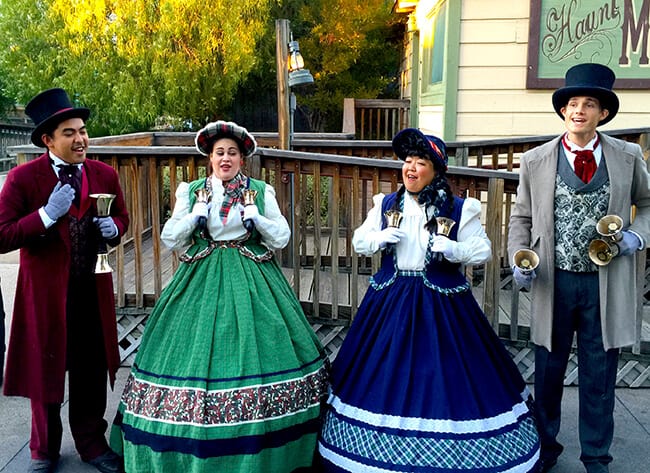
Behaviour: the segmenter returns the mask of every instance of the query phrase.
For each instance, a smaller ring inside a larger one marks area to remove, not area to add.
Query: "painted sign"
[[[650,87],[650,63],[649,58],[650,38],[650,0],[532,0],[530,13],[527,88],[555,88],[563,86],[566,69],[576,64],[590,62],[607,65],[615,72],[617,79],[614,87],[637,89]]]

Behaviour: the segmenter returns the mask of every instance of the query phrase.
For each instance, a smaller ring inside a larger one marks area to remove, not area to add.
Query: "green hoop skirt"
[[[289,472],[311,465],[316,445],[321,403],[327,394],[327,377],[324,351],[304,315],[299,303],[274,259],[260,263],[242,255],[238,249],[217,247],[203,259],[181,265],[161,296],[147,322],[141,345],[123,393],[111,434],[111,448],[124,455],[126,472]]]

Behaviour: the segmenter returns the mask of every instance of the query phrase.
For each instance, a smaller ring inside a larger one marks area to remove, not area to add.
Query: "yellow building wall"
[[[461,12],[457,104],[456,140],[470,140],[517,136],[550,135],[561,133],[564,129],[563,122],[552,109],[551,96],[555,89],[526,89],[526,82],[530,3],[520,0],[446,0],[451,2],[462,1]],[[619,112],[614,120],[601,129],[605,130],[650,127],[650,90],[615,89],[621,104]],[[420,128],[434,132],[441,128],[441,107],[422,105],[419,110],[418,121]],[[427,19],[425,9],[431,10],[434,1],[420,1],[414,14],[418,15],[418,24]]]

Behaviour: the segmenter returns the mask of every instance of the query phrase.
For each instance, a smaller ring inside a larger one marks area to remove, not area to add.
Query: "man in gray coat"
[[[514,278],[520,286],[530,289],[532,299],[531,336],[535,346],[535,387],[536,411],[541,442],[542,471],[550,471],[564,447],[556,441],[560,426],[563,382],[575,332],[577,338],[579,373],[579,432],[582,461],[588,473],[607,473],[612,459],[609,450],[613,436],[614,391],[616,379],[619,349],[636,341],[637,283],[637,259],[645,256],[644,250],[650,238],[650,194],[648,169],[639,146],[597,132],[595,128],[610,121],[618,112],[619,102],[612,88],[616,76],[608,67],[597,64],[580,64],[567,70],[564,86],[553,93],[553,107],[565,123],[566,133],[522,155],[517,200],[510,219],[508,249],[511,263],[516,251],[523,248],[534,250],[540,258],[539,267],[531,274],[524,274],[514,266]],[[604,215],[619,215],[623,223],[618,242],[611,253],[619,253],[606,264],[595,264],[588,255],[590,242],[599,237],[595,225]]]

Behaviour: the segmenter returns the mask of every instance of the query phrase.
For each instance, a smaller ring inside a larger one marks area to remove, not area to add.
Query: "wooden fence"
[[[9,155],[8,149],[11,147],[30,143],[31,134],[33,127],[24,125],[4,124],[0,123],[0,172],[8,171],[9,169],[15,165],[15,158]]]
[[[362,140],[390,140],[399,130],[409,127],[410,115],[410,101],[406,99],[363,99],[345,98],[344,103],[342,132],[355,134],[356,138]]]
[[[362,142],[338,136],[328,142],[312,137],[296,140],[296,147],[310,151],[289,151],[263,147],[247,162],[246,173],[274,185],[280,205],[292,228],[292,237],[288,247],[277,253],[278,259],[312,323],[345,329],[353,318],[371,274],[378,264],[377,257],[363,257],[354,253],[351,244],[352,233],[360,224],[372,204],[372,196],[379,192],[387,193],[397,189],[401,181],[401,162],[394,159],[389,142]],[[115,168],[119,173],[132,223],[126,238],[111,254],[116,293],[116,305],[125,313],[134,314],[131,325],[141,324],[177,265],[177,261],[160,243],[160,229],[174,205],[174,191],[180,182],[192,180],[206,175],[209,161],[192,147],[193,135],[156,133],[94,140],[88,158],[102,160]],[[465,143],[448,142],[451,161],[473,166],[450,166],[449,177],[456,194],[479,198],[484,204],[483,222],[492,244],[493,258],[486,264],[466,271],[488,318],[502,338],[525,344],[529,334],[527,296],[513,288],[506,253],[507,225],[518,182],[517,166],[521,153],[551,137],[533,137]],[[641,144],[647,156],[649,128],[610,133]],[[30,159],[42,152],[31,145],[14,148],[19,161]],[[641,332],[633,353],[650,353],[650,338],[641,339]],[[368,154],[382,159],[356,156],[364,148]],[[638,296],[644,303],[647,284]],[[641,309],[637,318],[640,328],[644,320]],[[132,145],[136,139],[143,145]]]
[[[361,222],[370,205],[373,193],[395,191],[400,181],[401,162],[397,161],[260,148],[257,154],[247,165],[250,175],[264,179],[275,187],[283,213],[288,216],[293,228],[291,244],[278,255],[284,265],[297,271],[306,267],[313,268],[316,281],[322,271],[332,272],[333,279],[342,271],[350,274],[352,287],[356,287],[358,274],[371,272],[368,261],[353,254],[350,241],[352,232]],[[134,280],[132,284],[125,283],[124,264],[132,264],[118,256],[116,278],[118,306],[148,306],[159,296],[162,285],[159,239],[160,227],[174,205],[174,190],[180,182],[204,176],[207,171],[207,158],[198,154],[194,148],[182,146],[93,146],[89,152],[89,158],[102,160],[117,169],[123,186],[132,223],[121,250],[134,248]],[[450,168],[450,176],[459,193],[474,195],[493,188],[515,193],[517,179],[516,173],[476,169]],[[154,290],[145,295],[142,256],[142,246],[145,239],[152,240]],[[334,299],[333,308],[325,310],[335,319],[341,311],[349,315],[359,302],[354,293],[344,309]],[[19,161],[32,158],[41,152],[30,146],[18,148]],[[322,313],[320,304],[313,303],[310,313],[318,317]],[[320,285],[315,284],[313,300],[319,301]],[[319,247],[323,239],[331,240],[329,249]],[[296,292],[300,294],[300,277],[295,277]],[[503,187],[490,183],[496,179],[505,181]],[[493,241],[503,241],[495,234]],[[328,291],[335,298],[338,291]],[[488,219],[493,210],[488,209]]]
[[[450,165],[454,166],[512,171],[518,168],[520,156],[526,151],[552,139],[556,135],[545,135],[459,142],[460,141],[446,141]],[[292,145],[292,150],[310,153],[318,153],[371,158],[390,159],[397,159],[393,153],[390,139],[356,139],[354,130],[338,133],[296,133]],[[184,146],[193,147],[196,134],[187,132],[143,132],[124,135],[95,138],[91,138],[91,145],[100,146]],[[650,148],[648,137],[649,128],[636,128],[605,132],[615,137],[640,144],[647,158]],[[253,133],[260,147],[265,148],[277,148],[279,143],[278,134],[274,132]]]

